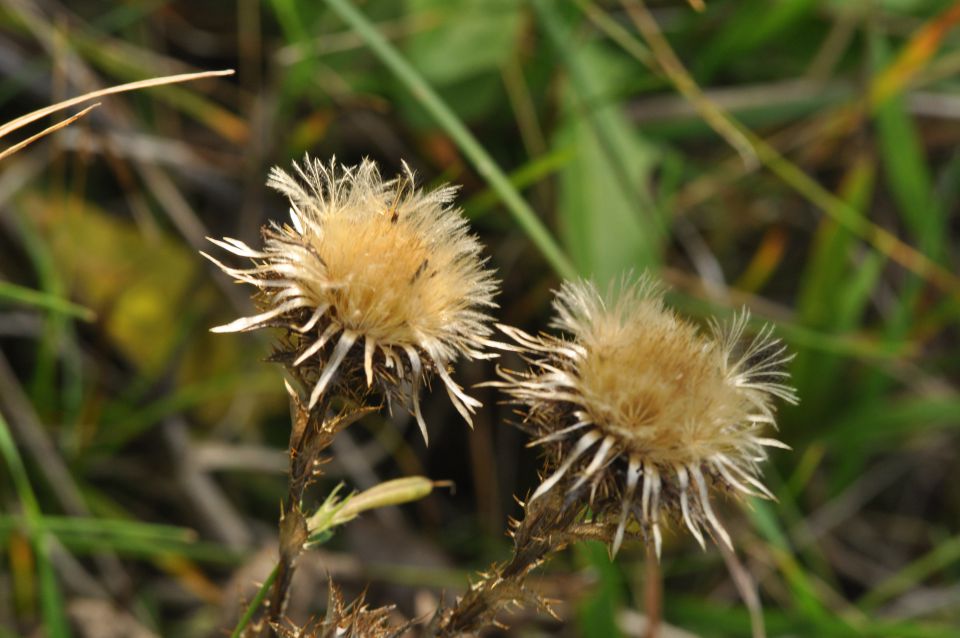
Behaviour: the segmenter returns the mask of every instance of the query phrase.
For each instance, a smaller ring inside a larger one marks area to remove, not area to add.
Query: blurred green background
[[[110,2],[2,0],[0,4],[0,123],[70,96],[133,80],[199,70],[236,68],[236,76],[107,97],[92,114],[0,163],[0,636],[223,636],[274,561],[289,415],[279,371],[266,362],[266,335],[214,336],[207,329],[250,310],[247,294],[198,256],[208,234],[255,242],[262,223],[285,216],[286,202],[263,186],[268,168],[310,154],[351,163],[369,155],[391,176],[406,159],[424,184],[461,183],[460,201],[503,281],[499,319],[534,331],[544,326],[559,278],[577,273],[605,280],[627,269],[653,269],[672,286],[670,302],[697,321],[747,305],[798,353],[791,370],[802,404],[782,411],[780,436],[794,452],[776,452],[766,476],[780,502],[721,508],[744,565],[757,582],[769,636],[960,636],[960,341],[960,214],[960,3],[914,0],[710,0],[700,3],[572,0],[279,0]],[[339,481],[359,490],[391,477],[418,473],[457,484],[413,506],[366,515],[303,560],[290,614],[299,620],[323,611],[327,573],[354,594],[368,584],[371,603],[396,602],[405,617],[423,616],[460,591],[473,571],[509,554],[505,520],[536,481],[535,458],[490,389],[476,389],[486,406],[469,432],[439,392],[425,400],[431,447],[427,449],[407,414],[369,418],[339,438],[316,502]],[[643,612],[643,548],[628,545],[613,564],[602,547],[578,546],[542,569],[534,584],[559,603],[561,622],[530,612],[509,616],[510,635],[639,636]],[[665,635],[750,636],[752,620],[719,551],[701,552],[687,535],[669,533],[663,559]],[[493,377],[493,364],[477,362],[456,371],[467,386]]]

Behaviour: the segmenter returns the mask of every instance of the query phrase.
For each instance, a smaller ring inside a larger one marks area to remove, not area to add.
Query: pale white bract
[[[290,199],[290,223],[265,226],[263,247],[258,250],[232,238],[209,240],[230,254],[252,261],[252,267],[234,268],[204,254],[235,280],[256,286],[259,313],[212,329],[216,332],[238,332],[278,325],[301,337],[293,365],[300,368],[312,366],[317,372],[308,403],[313,409],[348,360],[360,362],[368,387],[377,381],[390,386],[390,394],[405,396],[426,441],[428,432],[419,406],[419,389],[434,373],[441,379],[453,405],[468,423],[480,402],[466,394],[447,370],[462,356],[468,359],[489,357],[490,319],[485,310],[496,306],[492,300],[498,285],[481,254],[481,244],[469,231],[465,217],[452,203],[456,189],[448,185],[428,192],[416,189],[412,171],[385,182],[372,160],[350,168],[307,158],[294,166],[294,176],[274,167],[267,183]]]
[[[731,547],[731,539],[711,504],[710,492],[719,488],[729,492],[773,498],[761,481],[761,464],[767,457],[767,447],[788,447],[764,433],[775,424],[775,398],[794,404],[798,399],[782,367],[792,358],[766,325],[751,340],[743,339],[750,315],[742,310],[727,324],[712,322],[706,335],[665,307],[661,288],[647,275],[634,280],[626,276],[603,295],[591,281],[565,282],[555,297],[552,325],[567,336],[531,335],[510,326],[499,326],[530,365],[526,372],[500,370],[502,381],[496,383],[522,407],[524,426],[537,438],[531,444],[545,447],[554,461],[548,475],[530,499],[536,499],[562,484],[571,498],[589,485],[589,502],[600,512],[605,506],[594,502],[599,488],[606,496],[606,510],[613,502],[617,525],[611,544],[613,554],[620,548],[631,516],[638,520],[659,557],[662,540],[661,524],[668,513],[681,520],[703,547],[706,534]]]

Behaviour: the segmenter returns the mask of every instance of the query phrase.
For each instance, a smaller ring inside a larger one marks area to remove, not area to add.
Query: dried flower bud
[[[524,408],[524,426],[548,452],[550,474],[532,495],[533,500],[561,484],[571,499],[589,486],[591,504],[598,517],[613,516],[618,522],[612,541],[612,552],[619,550],[630,515],[636,518],[660,555],[662,521],[669,514],[681,519],[703,547],[703,530],[730,546],[730,538],[711,507],[710,490],[717,489],[759,496],[773,497],[760,480],[760,463],[767,458],[766,448],[787,446],[762,434],[767,425],[774,426],[774,397],[793,403],[798,400],[781,366],[791,358],[766,326],[751,341],[740,343],[750,315],[744,310],[726,326],[713,322],[707,335],[663,306],[662,292],[647,275],[633,283],[626,278],[602,296],[591,282],[564,283],[556,297],[553,326],[570,334],[571,340],[545,335],[534,337],[512,327],[500,326],[518,345],[531,368],[523,373],[502,370],[499,385]]]
[[[357,167],[326,165],[307,157],[301,165],[294,165],[296,177],[274,167],[268,183],[290,199],[290,224],[272,223],[263,229],[264,247],[256,250],[235,239],[210,240],[228,252],[252,260],[253,268],[231,268],[206,255],[225,272],[258,288],[256,299],[261,313],[213,329],[217,332],[246,331],[270,326],[286,328],[290,336],[286,354],[292,366],[313,386],[308,407],[312,409],[331,383],[363,373],[368,388],[376,382],[389,396],[398,396],[410,405],[426,441],[427,431],[419,407],[419,387],[435,373],[441,378],[454,406],[468,423],[479,402],[466,394],[447,371],[459,357],[484,358],[491,330],[485,309],[492,307],[497,284],[481,255],[481,245],[468,229],[465,217],[451,204],[456,188],[447,186],[428,192],[415,189],[412,172],[383,182],[375,164],[366,159]]]

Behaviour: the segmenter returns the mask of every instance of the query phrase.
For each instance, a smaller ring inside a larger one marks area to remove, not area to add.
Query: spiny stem
[[[511,559],[507,562],[494,566],[489,577],[471,587],[450,611],[443,614],[433,632],[435,636],[448,637],[475,632],[493,623],[497,611],[506,603],[513,601],[522,590],[524,581],[531,571],[544,561],[549,555],[563,548],[567,544],[568,533],[576,518],[579,508],[566,506],[558,490],[553,490],[542,497],[526,504],[524,517],[514,533],[514,550]]]
[[[300,508],[306,488],[316,477],[317,471],[315,462],[321,453],[331,445],[335,435],[343,425],[350,422],[341,415],[327,417],[330,396],[324,395],[315,409],[311,410],[301,399],[298,393],[288,386],[291,409],[291,430],[288,450],[290,461],[288,477],[288,492],[279,523],[279,557],[273,580],[266,626],[261,629],[261,635],[275,636],[273,626],[280,621],[285,608],[298,557],[302,553],[309,534],[306,520]]]
[[[289,590],[293,577],[297,559],[302,552],[308,536],[306,521],[300,509],[298,499],[295,503],[291,501],[287,505],[280,522],[279,547],[279,559],[276,570],[276,577],[271,596],[268,614],[268,635],[275,635],[271,625],[280,621],[286,605]]]

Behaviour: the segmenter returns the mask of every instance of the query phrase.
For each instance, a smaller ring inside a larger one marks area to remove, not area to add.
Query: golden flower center
[[[613,435],[631,451],[663,463],[688,463],[704,456],[727,449],[732,442],[728,434],[730,424],[744,415],[744,400],[727,382],[723,374],[724,354],[711,342],[700,336],[694,327],[653,306],[626,326],[617,316],[599,319],[592,324],[590,334],[580,336],[587,355],[578,368],[579,389],[584,399],[584,406],[596,426],[604,432]]]
[[[456,262],[454,250],[445,244],[429,246],[423,241],[423,233],[412,224],[393,216],[389,209],[380,214],[349,215],[345,214],[331,215],[323,221],[322,234],[312,239],[313,247],[324,263],[327,278],[334,286],[323,292],[324,301],[331,304],[336,316],[344,327],[383,343],[414,345],[422,342],[423,335],[437,335],[465,304],[463,272]]]

